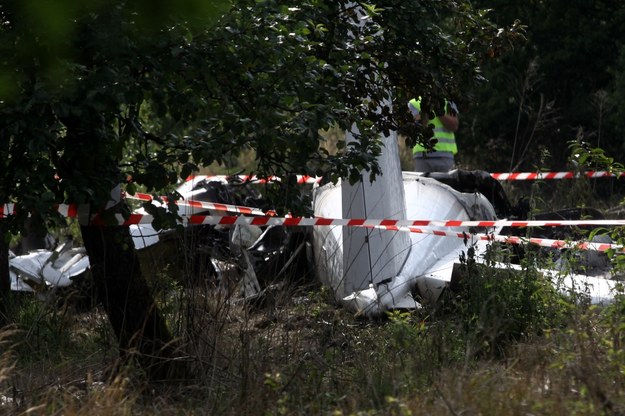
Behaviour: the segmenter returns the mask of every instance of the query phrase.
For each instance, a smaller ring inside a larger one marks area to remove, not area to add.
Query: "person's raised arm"
[[[446,111],[444,115],[439,117],[444,127],[448,130],[453,132],[457,131],[459,125],[458,110],[456,104],[450,101],[446,103],[445,109]]]
[[[449,113],[447,113],[444,115],[439,117],[442,123],[445,128],[446,129],[453,132],[457,131],[459,126],[459,120],[457,115],[453,115]]]

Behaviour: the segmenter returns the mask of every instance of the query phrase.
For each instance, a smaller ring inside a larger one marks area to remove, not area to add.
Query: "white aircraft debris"
[[[313,227],[313,240],[317,273],[320,280],[332,289],[337,300],[352,311],[369,316],[375,316],[392,309],[419,308],[422,302],[436,302],[442,293],[452,282],[455,267],[471,248],[476,261],[483,261],[490,242],[472,238],[470,227],[431,227],[449,233],[466,233],[466,239],[440,237],[430,234],[400,232],[392,230],[337,226],[327,227]],[[428,175],[400,171],[396,140],[392,135],[384,139],[385,152],[379,161],[383,173],[373,183],[363,182],[352,185],[344,182],[332,183],[316,186],[313,191],[315,216],[330,218],[381,218],[395,220],[415,219],[468,221],[473,220],[489,221],[498,219],[498,212],[508,214],[512,209],[501,189],[494,186],[494,180],[485,172],[468,172],[456,171]],[[541,270],[560,290],[587,294],[593,303],[606,303],[613,299],[616,282],[610,279],[609,270],[601,276],[592,276],[560,266],[554,270]],[[521,268],[517,265],[496,264],[490,267]],[[502,230],[502,226],[488,231],[497,236]],[[457,188],[471,191],[461,192],[446,183],[455,183]],[[603,253],[601,262],[607,258]]]

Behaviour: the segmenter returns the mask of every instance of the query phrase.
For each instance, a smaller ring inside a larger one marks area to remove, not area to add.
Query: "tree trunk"
[[[97,299],[104,307],[119,342],[120,352],[123,359],[136,358],[138,362],[152,380],[162,380],[167,378],[180,376],[181,366],[174,359],[176,350],[172,336],[157,308],[153,296],[141,271],[139,261],[133,246],[128,227],[114,226],[99,227],[95,226],[82,226],[81,231],[86,249],[90,260],[92,273],[97,293]]]
[[[5,238],[6,224],[6,220],[0,217],[0,329],[9,323],[8,315],[8,305],[11,287],[9,271],[9,246],[7,241]]]

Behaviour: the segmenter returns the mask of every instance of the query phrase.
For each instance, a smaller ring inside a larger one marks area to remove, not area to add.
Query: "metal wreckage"
[[[172,240],[183,238],[174,245],[184,248],[183,257],[190,275],[213,280],[217,287],[236,287],[239,298],[257,298],[272,284],[293,276],[302,278],[313,273],[320,282],[331,288],[336,300],[351,311],[372,317],[393,309],[419,308],[422,304],[436,302],[444,291],[454,287],[459,265],[469,250],[477,262],[483,261],[496,236],[506,239],[523,234],[527,230],[499,225],[487,228],[463,225],[473,221],[526,220],[530,206],[522,200],[513,206],[499,182],[486,172],[457,170],[445,173],[401,172],[395,137],[385,137],[386,150],[379,161],[383,174],[373,182],[347,183],[315,183],[312,188],[314,217],[331,219],[382,219],[399,224],[410,219],[426,219],[433,224],[426,228],[404,227],[330,225],[310,227],[286,227],[282,225],[186,225],[182,234],[177,230],[156,231],[151,225],[139,224],[130,227],[136,251],[143,252]],[[38,292],[71,286],[88,275],[89,265],[84,248],[71,246],[71,240],[53,249],[42,248],[17,255],[10,253],[10,269],[12,290]],[[607,255],[593,250],[575,252],[576,261],[571,263],[563,253],[569,249],[540,247],[553,253],[553,267],[540,271],[561,290],[581,293],[594,303],[608,303],[613,299],[616,285]],[[201,201],[267,209],[265,201],[254,186],[235,177],[223,182],[200,176],[184,183],[177,188],[184,201]],[[603,219],[598,210],[576,208],[533,215],[533,220],[556,220]],[[570,239],[580,227],[541,227],[533,230],[533,238]],[[198,215],[224,215],[224,211],[209,209],[203,204],[185,204],[179,213],[183,216]],[[518,249],[513,263],[488,262],[489,267],[519,269],[523,250]],[[445,224],[448,219],[464,224],[453,228]],[[600,243],[610,243],[604,236]],[[142,208],[135,213],[147,214]]]

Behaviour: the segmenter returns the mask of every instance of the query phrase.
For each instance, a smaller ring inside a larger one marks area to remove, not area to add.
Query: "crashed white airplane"
[[[383,229],[335,226],[331,227],[314,227],[313,240],[318,277],[325,284],[331,287],[337,300],[351,310],[369,316],[375,316],[387,310],[421,307],[419,301],[435,302],[452,280],[454,267],[470,246],[474,248],[476,260],[480,260],[486,252],[489,241],[443,237],[430,234],[402,232]],[[352,185],[347,183],[325,184],[314,189],[314,216],[329,218],[376,219],[404,220],[410,219],[445,220],[497,220],[497,214],[489,199],[479,192],[462,193],[439,180],[412,172],[401,172],[396,137],[392,136],[384,138],[385,150],[379,162],[383,173],[372,183],[365,181]],[[606,268],[601,276],[571,273],[564,270],[542,270],[545,276],[552,279],[559,289],[580,291],[588,294],[593,304],[612,301],[615,284]],[[439,228],[443,231],[465,232],[470,236],[468,227]],[[437,175],[451,180],[458,172]],[[501,267],[519,267],[502,263]],[[500,226],[493,234],[501,232]]]
[[[263,274],[278,279],[295,257],[304,255],[306,240],[312,243],[314,268],[320,281],[332,289],[336,299],[352,311],[373,317],[391,309],[420,308],[420,302],[435,302],[454,279],[454,269],[471,246],[478,262],[486,252],[490,241],[471,237],[469,227],[432,227],[442,233],[466,233],[467,238],[443,237],[429,233],[404,232],[385,229],[344,226],[315,226],[304,234],[300,232],[296,238],[280,225],[264,227],[245,225],[231,226],[198,225],[193,240],[200,238],[203,247],[189,246],[187,250],[200,249],[209,254],[200,261],[210,261],[215,273],[219,279],[219,265],[230,260],[240,271],[241,295],[245,297],[255,296],[261,291]],[[505,194],[497,182],[485,172],[458,171],[428,175],[411,172],[401,172],[396,137],[392,136],[384,138],[385,148],[379,163],[383,173],[372,183],[365,181],[352,185],[344,183],[318,185],[313,188],[313,209],[316,217],[335,219],[353,219],[486,221],[504,219],[510,210]],[[65,246],[54,251],[40,250],[20,256],[10,256],[12,290],[32,291],[31,286],[68,286],[90,267],[84,249]],[[593,303],[611,302],[616,283],[610,279],[611,269],[605,255],[601,254],[592,275],[569,272],[564,266],[542,271],[561,289],[586,292]],[[244,200],[223,200],[233,197],[233,191],[216,182],[202,180],[186,182],[177,189],[187,202],[193,200],[243,204]],[[136,250],[142,250],[160,242],[163,234],[154,230],[149,224],[130,226]],[[185,206],[181,215],[219,214],[214,211],[193,204]],[[489,230],[492,234],[502,233],[502,227]],[[248,195],[253,202],[260,195]],[[519,266],[502,264],[507,269]],[[266,267],[272,261],[275,267]]]

